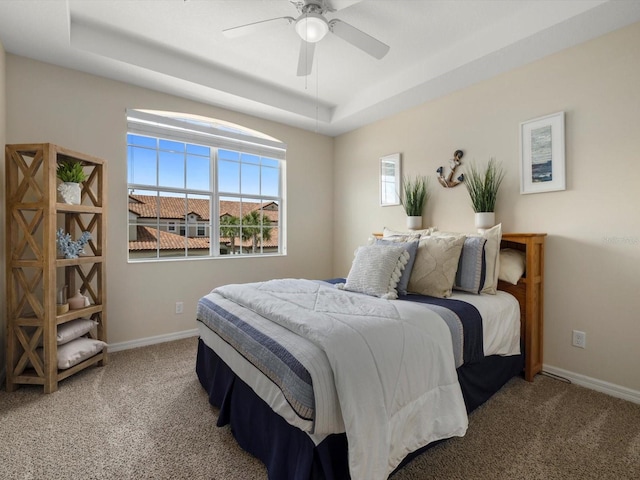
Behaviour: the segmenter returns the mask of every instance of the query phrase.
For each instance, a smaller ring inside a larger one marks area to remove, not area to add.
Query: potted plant
[[[83,169],[82,163],[78,161],[64,160],[57,164],[57,177],[63,182],[57,187],[65,203],[70,204],[81,204],[81,192],[80,183],[86,179],[86,175]]]
[[[470,196],[473,209],[475,213],[475,222],[476,228],[481,229],[489,228],[495,225],[495,207],[498,191],[505,174],[502,166],[496,163],[494,158],[491,158],[488,163],[484,171],[479,171],[473,163],[469,164],[467,172],[464,176],[464,183]]]
[[[422,226],[422,213],[428,199],[428,179],[424,176],[417,176],[413,178],[403,177],[403,191],[402,204],[407,215],[407,227],[412,230],[420,229]]]

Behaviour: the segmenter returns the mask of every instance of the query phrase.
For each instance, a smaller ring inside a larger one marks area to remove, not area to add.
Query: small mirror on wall
[[[380,157],[380,206],[389,206],[400,205],[400,181],[401,177],[400,170],[400,153],[396,153]]]

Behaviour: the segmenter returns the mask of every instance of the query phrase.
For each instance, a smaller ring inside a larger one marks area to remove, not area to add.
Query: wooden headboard
[[[526,265],[525,275],[515,285],[499,280],[498,289],[512,294],[520,302],[521,320],[521,336],[525,350],[525,363],[524,376],[526,381],[533,381],[534,376],[542,370],[543,352],[544,272],[544,246],[546,234],[540,233],[507,233],[502,235],[501,248],[510,248],[525,251]]]
[[[511,294],[519,301],[521,316],[521,337],[525,351],[525,357],[524,378],[528,381],[532,381],[536,374],[542,370],[543,356],[543,323],[544,261],[544,255],[545,233],[502,233],[501,249],[510,248],[524,251],[526,260],[525,274],[515,285],[502,281],[498,281],[498,288]],[[375,237],[382,238],[382,233],[374,233]]]

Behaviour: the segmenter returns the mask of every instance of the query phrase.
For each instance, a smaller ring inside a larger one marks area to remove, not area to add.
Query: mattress
[[[483,326],[483,338],[484,356],[500,355],[504,356],[517,355],[521,353],[520,346],[520,335],[521,329],[519,301],[512,295],[503,291],[497,291],[496,295],[488,294],[475,295],[468,293],[454,291],[450,299],[463,301],[472,305],[478,310],[482,318]]]

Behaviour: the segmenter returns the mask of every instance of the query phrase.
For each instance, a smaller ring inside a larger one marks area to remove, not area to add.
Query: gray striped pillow
[[[453,289],[476,294],[480,293],[485,282],[486,272],[485,245],[487,240],[483,237],[467,237],[464,242],[458,265],[454,286]]]

